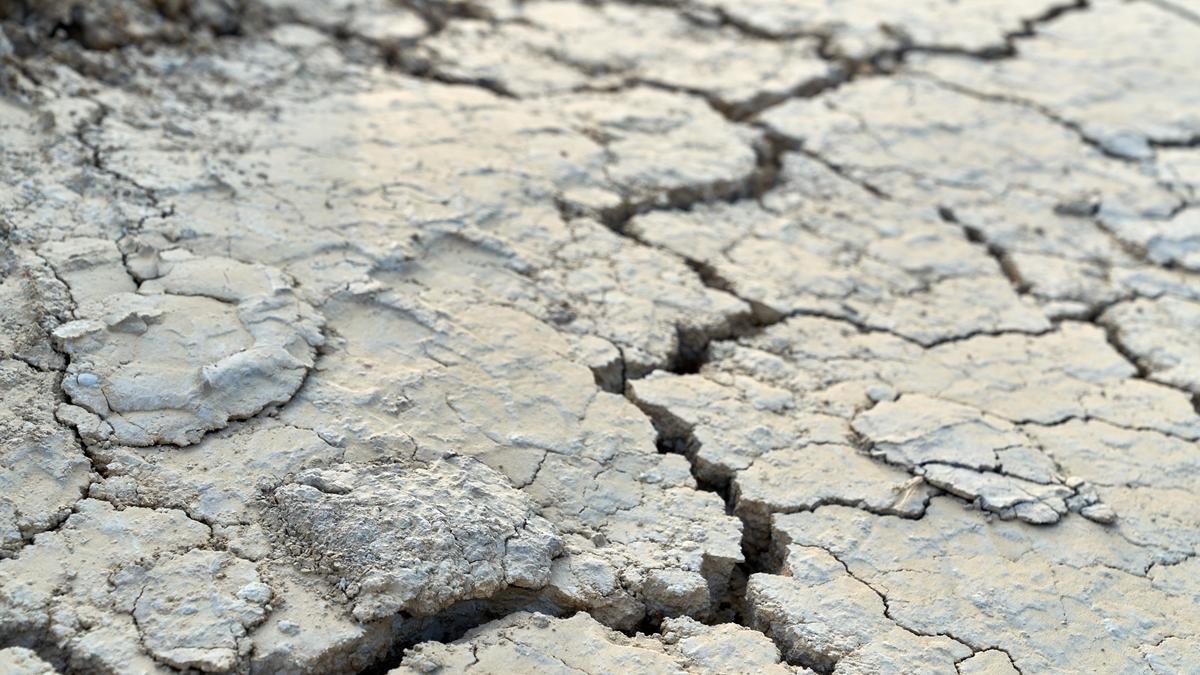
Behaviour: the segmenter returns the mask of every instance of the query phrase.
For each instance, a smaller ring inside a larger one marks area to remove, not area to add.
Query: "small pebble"
[[[892,401],[897,398],[897,394],[893,388],[884,384],[873,384],[866,391],[868,398],[875,403],[886,401]]]
[[[256,582],[248,584],[243,587],[237,592],[237,596],[244,600],[261,604],[265,603],[271,599],[272,593],[270,587],[265,584]]]

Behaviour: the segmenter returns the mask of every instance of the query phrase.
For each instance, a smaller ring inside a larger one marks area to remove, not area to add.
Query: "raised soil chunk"
[[[708,626],[687,618],[664,620],[661,634],[628,637],[605,627],[586,613],[579,613],[569,618],[553,618],[542,614],[521,612],[479,627],[454,643],[422,643],[407,651],[399,667],[388,675],[408,675],[445,672],[490,673],[534,672],[562,674],[577,673],[594,674],[628,672],[663,674],[701,673],[728,674],[749,672],[775,674],[812,672],[781,662],[778,649],[762,634],[734,624]]]
[[[62,387],[73,403],[100,417],[112,430],[112,440],[126,445],[143,446],[158,444],[191,445],[207,432],[226,426],[230,420],[251,417],[267,407],[287,402],[303,381],[323,340],[323,320],[310,305],[297,297],[286,277],[272,268],[225,259],[195,257],[183,251],[169,251],[157,262],[157,277],[141,284],[137,293],[118,292],[95,304],[80,306],[88,315],[54,330],[55,341],[71,358]]]
[[[341,589],[353,604],[353,616],[364,622],[401,612],[420,615],[434,614],[460,600],[487,597],[508,586],[537,589],[549,582],[551,560],[561,552],[561,544],[549,522],[535,515],[529,499],[511,487],[506,478],[478,461],[460,456],[428,463],[412,462],[310,470],[272,491],[267,518],[276,522],[282,538],[296,553],[336,576]]]
[[[9,647],[0,650],[0,671],[12,675],[56,675],[58,671],[48,663],[39,658],[34,651],[21,647]]]

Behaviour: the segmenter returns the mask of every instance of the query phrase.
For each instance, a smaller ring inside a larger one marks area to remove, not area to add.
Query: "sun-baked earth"
[[[1200,9],[1178,0],[0,0],[0,673],[839,673],[1197,673],[1200,656]]]

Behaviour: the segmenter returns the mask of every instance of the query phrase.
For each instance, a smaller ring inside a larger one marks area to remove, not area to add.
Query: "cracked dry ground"
[[[0,673],[151,673],[1197,673],[1200,656],[1200,10],[1187,0],[671,0],[615,2],[540,0],[0,0]]]

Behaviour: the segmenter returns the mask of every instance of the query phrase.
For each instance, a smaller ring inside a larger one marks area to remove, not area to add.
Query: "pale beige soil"
[[[0,673],[1196,673],[1200,665],[1200,14],[1169,0],[629,0],[0,0]]]

